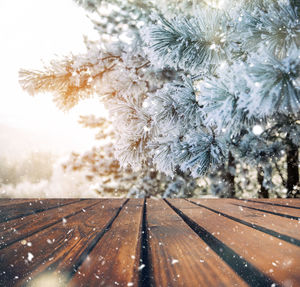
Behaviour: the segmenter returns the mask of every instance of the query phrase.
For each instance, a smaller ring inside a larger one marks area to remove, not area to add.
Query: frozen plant
[[[268,188],[273,188],[270,168],[285,157],[287,172],[283,182],[287,197],[299,197],[299,169],[300,77],[299,44],[300,28],[299,15],[300,3],[296,0],[182,1],[178,6],[176,1],[132,1],[121,0],[103,1],[75,1],[90,12],[96,29],[100,35],[98,43],[86,40],[87,50],[86,55],[75,55],[54,61],[42,71],[20,71],[20,81],[24,89],[32,93],[51,91],[60,107],[70,108],[83,98],[97,95],[110,112],[110,120],[115,131],[114,154],[122,166],[129,165],[135,170],[154,165],[157,170],[172,177],[184,172],[197,178],[221,168],[230,189],[229,196],[235,196],[235,166],[243,160],[259,167],[258,179],[265,197],[269,196]]]

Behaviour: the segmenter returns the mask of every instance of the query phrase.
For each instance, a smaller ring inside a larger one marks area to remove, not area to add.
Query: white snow
[[[176,259],[172,259],[171,263],[172,265],[178,263],[180,261]]]
[[[34,255],[30,252],[28,252],[28,257],[27,258],[30,263],[34,257]]]
[[[142,264],[138,267],[138,271],[140,271],[144,268],[145,268],[146,265],[144,264]]]
[[[263,132],[263,128],[259,125],[254,125],[252,130],[255,135],[259,135]]]

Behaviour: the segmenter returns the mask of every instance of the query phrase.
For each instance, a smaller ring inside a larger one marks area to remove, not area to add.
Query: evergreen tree
[[[283,180],[289,197],[300,196],[299,185],[298,156],[300,133],[300,42],[299,1],[294,0],[186,1],[126,1],[118,0],[110,1],[82,0],[76,2],[91,12],[95,26],[101,36],[97,44],[86,40],[87,52],[83,55],[71,56],[53,62],[42,71],[19,71],[22,87],[32,93],[51,91],[60,107],[70,108],[83,98],[97,94],[109,110],[113,128],[116,134],[115,155],[122,166],[130,165],[133,170],[153,165],[158,170],[170,176],[178,175],[184,171],[196,179],[223,166],[228,168],[227,172],[222,169],[229,188],[229,196],[234,196],[235,165],[241,160],[259,166],[258,179],[261,186],[261,196],[268,196],[268,189],[272,188],[272,169],[285,155],[287,163],[287,178]]]
[[[197,186],[196,180],[190,177],[188,173],[179,173],[173,177],[167,176],[163,173],[157,172],[151,164],[150,160],[138,171],[134,172],[128,165],[126,168],[121,168],[114,155],[113,142],[115,143],[116,135],[113,129],[111,129],[111,122],[103,117],[87,116],[81,116],[80,123],[86,127],[90,128],[97,129],[96,139],[99,140],[99,145],[84,153],[80,154],[73,152],[67,161],[62,164],[65,171],[70,171],[85,170],[87,180],[97,179],[97,185],[93,186],[93,190],[102,196],[123,196],[139,198],[154,196],[159,197],[190,197],[194,196]]]

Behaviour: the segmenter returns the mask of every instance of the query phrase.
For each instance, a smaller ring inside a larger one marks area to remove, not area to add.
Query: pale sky
[[[64,55],[71,53],[84,52],[83,34],[96,37],[92,25],[85,15],[85,11],[79,7],[71,0],[0,0],[0,77],[1,81],[0,106],[0,124],[9,126],[36,134],[40,134],[42,143],[37,143],[38,147],[31,147],[38,149],[42,144],[46,150],[48,147],[60,150],[76,149],[84,150],[93,144],[93,135],[95,131],[82,128],[77,122],[78,116],[82,114],[92,114],[101,115],[103,109],[96,99],[87,101],[78,106],[66,114],[56,108],[49,95],[39,95],[31,97],[21,89],[18,83],[18,69],[23,68],[42,68],[42,60],[46,63],[56,55]],[[0,155],[6,151],[0,150]]]

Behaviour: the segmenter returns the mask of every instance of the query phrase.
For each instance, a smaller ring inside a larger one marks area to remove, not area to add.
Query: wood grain
[[[58,206],[57,208],[53,209],[49,209],[45,211],[38,213],[33,214],[23,217],[0,223],[0,249],[12,243],[27,237],[58,222],[62,220],[62,218],[67,218],[79,212],[84,208],[96,204],[95,200],[86,200],[84,201],[79,201],[62,206]]]
[[[212,209],[220,213],[228,215],[245,222],[255,227],[262,227],[279,233],[279,237],[282,234],[291,237],[290,242],[293,242],[293,238],[300,240],[300,225],[298,221],[293,219],[285,218],[281,218],[278,221],[278,217],[275,215],[251,209],[244,208],[240,206],[236,205],[236,201],[231,199],[192,199],[189,201],[197,203]]]
[[[249,201],[253,201],[263,203],[270,205],[270,204],[277,205],[281,205],[287,207],[295,207],[300,208],[300,199],[284,199],[280,198],[264,199],[257,199],[253,198],[255,199],[249,199]]]
[[[34,201],[38,201],[40,199],[24,198],[20,198],[14,199],[16,198],[0,198],[0,209],[3,205],[4,206],[16,204],[30,202]]]
[[[143,211],[143,199],[131,199],[123,208],[111,227],[98,242],[76,273],[68,286],[77,287],[81,286],[85,287],[87,277],[90,286],[138,286],[139,277],[139,273],[138,269],[140,265],[141,238]]]
[[[79,199],[36,199],[30,200],[26,199],[16,200],[17,201],[12,200],[12,205],[10,202],[4,201],[0,207],[0,222],[2,222],[10,220],[31,214],[36,213],[53,208],[64,205],[79,201]]]
[[[186,225],[183,221],[164,201],[151,199],[147,201],[147,224],[149,231],[149,244],[154,286],[235,286],[247,286],[247,284],[225,263],[197,236],[193,230]]]
[[[251,201],[244,200],[240,200],[234,199],[235,203],[231,204],[236,204],[243,207],[253,209],[262,210],[266,213],[273,213],[278,216],[296,217],[295,218],[295,219],[299,218],[300,220],[300,209],[294,209],[286,207],[284,207],[276,205],[268,205],[263,203]]]
[[[275,282],[285,285],[290,284],[290,286],[300,286],[300,266],[299,262],[300,256],[300,248],[286,242],[284,242],[277,238],[256,230],[250,228],[244,225],[208,210],[205,208],[197,207],[193,204],[185,200],[176,200],[167,200],[175,207],[182,211],[181,212],[187,216],[200,227],[204,229],[245,259],[256,268]]]
[[[0,286],[22,286],[32,280],[38,280],[38,277],[44,275],[46,270],[50,271],[59,270],[63,270],[66,280],[72,271],[94,242],[99,234],[103,232],[108,223],[116,214],[122,204],[125,200],[102,200],[101,201],[93,200],[94,204],[90,207],[84,208],[78,213],[64,221],[60,217],[60,221],[49,228],[45,229],[26,238],[26,243],[19,241],[7,247],[1,255],[0,269],[2,272],[0,275]]]
[[[146,199],[146,206],[143,199],[88,199],[84,200],[22,199],[2,199],[0,203],[0,214],[9,220],[0,224],[0,286],[22,286],[27,287],[52,285],[73,287],[82,286],[134,286],[147,287],[156,286],[169,287],[186,286],[190,287],[207,286],[271,286],[273,282],[278,286],[300,286],[300,249],[299,245],[300,233],[300,221],[285,217],[285,215],[295,218],[299,211],[297,207],[299,200],[252,200],[247,202],[233,199],[167,199]],[[297,240],[290,244],[290,239]]]

